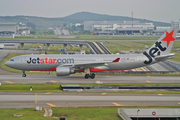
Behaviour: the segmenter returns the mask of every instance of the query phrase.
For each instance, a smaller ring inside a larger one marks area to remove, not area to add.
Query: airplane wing
[[[90,68],[92,68],[100,66],[107,66],[107,63],[118,62],[119,62],[120,58],[117,58],[111,62],[104,62],[90,63],[85,63],[70,65],[62,65],[62,67],[67,67],[79,69]]]
[[[155,59],[157,61],[162,61],[172,58],[176,57],[175,56],[174,54],[170,54],[168,55],[156,56]]]

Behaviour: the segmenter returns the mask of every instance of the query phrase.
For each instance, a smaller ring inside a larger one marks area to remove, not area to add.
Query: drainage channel
[[[60,85],[61,90],[66,91],[112,91],[110,90],[117,91],[124,91],[129,90],[134,91],[132,90],[136,91],[140,91],[142,90],[145,91],[143,90],[147,91],[145,90],[152,91],[157,90],[164,91],[162,90],[171,91],[180,91],[180,85],[167,85],[169,86],[165,85]]]

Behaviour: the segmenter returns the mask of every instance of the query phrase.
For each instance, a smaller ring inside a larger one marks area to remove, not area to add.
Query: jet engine
[[[57,67],[56,70],[56,75],[59,76],[66,76],[74,73],[76,72],[72,69],[67,67]]]

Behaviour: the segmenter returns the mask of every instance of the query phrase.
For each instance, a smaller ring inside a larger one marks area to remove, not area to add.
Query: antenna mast
[[[133,27],[133,11],[132,13],[132,29]]]

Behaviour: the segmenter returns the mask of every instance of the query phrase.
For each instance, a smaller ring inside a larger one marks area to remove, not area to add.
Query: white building
[[[30,29],[28,28],[24,28],[19,30],[21,35],[30,35]]]
[[[14,36],[18,31],[19,29],[17,24],[15,23],[6,23],[2,22],[4,23],[0,23],[0,38],[14,38]]]
[[[135,29],[133,28],[138,29],[142,29],[153,30],[154,28],[154,27],[153,23],[141,23],[138,21],[132,21],[134,22],[130,21],[84,21],[84,30],[94,31],[95,30],[99,30],[103,31],[107,30],[114,31],[118,29],[130,29],[132,28]]]
[[[18,30],[18,25],[15,23],[0,23],[0,32],[3,33],[12,33],[16,34]]]
[[[158,26],[157,25],[156,30],[161,31],[167,31],[170,27]]]
[[[172,26],[175,26],[180,28],[180,18],[179,21],[171,21]]]

